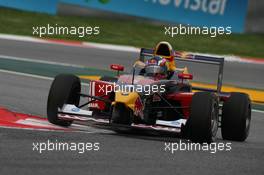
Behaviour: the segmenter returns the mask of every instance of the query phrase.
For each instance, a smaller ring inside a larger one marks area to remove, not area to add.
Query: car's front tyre
[[[51,86],[49,93],[47,105],[47,113],[48,121],[51,123],[61,126],[70,126],[72,122],[71,121],[67,121],[61,120],[58,118],[58,109],[63,107],[64,104],[73,104],[77,106],[79,105],[80,97],[81,85],[80,80],[77,76],[69,74],[61,74],[56,76]]]

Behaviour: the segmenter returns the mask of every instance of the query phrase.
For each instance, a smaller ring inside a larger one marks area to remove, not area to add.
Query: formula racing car
[[[248,137],[251,117],[251,100],[247,94],[235,92],[229,93],[225,93],[221,91],[223,75],[224,62],[224,58],[213,57],[190,54],[181,54],[173,50],[170,44],[166,42],[161,42],[153,49],[141,49],[139,57],[135,62],[130,73],[119,74],[125,69],[122,65],[114,64],[110,65],[112,70],[117,71],[117,75],[112,77],[106,76],[101,77],[100,80],[91,80],[87,89],[81,90],[81,83],[80,78],[74,75],[66,74],[57,75],[52,84],[49,93],[47,105],[47,116],[50,123],[66,127],[71,125],[73,121],[78,121],[104,124],[114,128],[120,128],[124,127],[160,131],[180,134],[194,142],[204,143],[202,142],[210,143],[214,141],[219,127],[221,128],[223,139],[239,141],[243,141]],[[186,67],[178,68],[175,63],[177,61],[190,62],[199,64],[216,65],[219,67],[218,72],[217,89],[212,89],[192,86],[190,82],[193,78]],[[80,97],[85,98],[85,104],[80,104]]]

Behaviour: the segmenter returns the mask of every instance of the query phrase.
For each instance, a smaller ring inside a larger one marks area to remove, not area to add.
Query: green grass
[[[226,36],[218,36],[214,39],[209,36],[193,35],[178,35],[173,38],[164,35],[164,26],[155,25],[132,20],[117,20],[89,17],[50,16],[50,15],[26,12],[15,10],[0,8],[0,33],[23,35],[32,36],[33,26],[47,26],[47,24],[53,25],[58,24],[58,26],[100,26],[100,35],[81,38],[74,35],[68,35],[52,36],[52,38],[57,38],[71,40],[77,40],[104,43],[127,45],[139,47],[153,47],[158,42],[162,40],[170,42],[176,50],[209,53],[220,54],[239,55],[237,56],[251,57],[264,58],[264,34],[234,34]]]

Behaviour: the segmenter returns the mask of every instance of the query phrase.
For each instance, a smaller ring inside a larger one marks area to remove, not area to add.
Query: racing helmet
[[[154,56],[154,57],[146,61],[145,72],[147,76],[164,75],[167,73],[167,68],[165,64],[166,60],[159,56]]]
[[[172,72],[176,70],[176,65],[174,59],[173,49],[170,43],[163,41],[160,42],[156,45],[154,55],[157,56],[161,56],[167,60],[167,65],[168,71]]]

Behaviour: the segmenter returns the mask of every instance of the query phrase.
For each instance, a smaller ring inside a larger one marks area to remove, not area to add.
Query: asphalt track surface
[[[121,52],[106,50],[92,48],[72,47],[59,45],[49,44],[35,43],[0,39],[0,54],[3,55],[20,57],[43,60],[59,62],[63,62],[86,66],[96,68],[109,70],[109,65],[115,63],[121,64],[126,67],[126,71],[130,71],[131,66],[138,57],[138,53]],[[264,66],[263,64],[250,64],[230,62],[225,62],[223,83],[240,87],[264,89],[264,82],[263,78]],[[193,65],[187,64],[190,72],[194,74],[194,80],[207,83],[214,83],[217,79],[217,67],[213,66],[204,65],[198,64]],[[179,67],[184,66],[182,62],[179,62]]]
[[[263,134],[264,118],[263,113],[253,112],[252,115],[251,132],[246,142],[232,142],[232,151],[223,151],[213,154],[208,151],[177,151],[173,154],[164,151],[164,142],[174,142],[178,143],[181,140],[177,138],[165,138],[156,136],[138,135],[119,135],[109,131],[94,128],[91,132],[50,132],[10,129],[0,128],[0,174],[72,174],[183,174],[264,174],[264,169],[263,165],[264,157],[264,139]],[[113,52],[98,50],[82,51],[82,49],[62,46],[31,44],[27,42],[28,51],[25,44],[18,42],[0,41],[0,54],[15,56],[52,60],[78,64],[84,63],[95,67],[103,65],[106,69],[106,64],[114,61],[118,62],[122,58],[121,64],[126,64],[130,63],[135,55],[124,52]],[[51,81],[40,79],[2,73],[0,75],[0,105],[16,111],[21,112],[44,116],[46,115],[46,106],[47,96]],[[47,142],[47,140],[57,140],[61,142],[100,142],[100,151],[95,151],[87,152],[83,154],[68,151],[60,152],[45,152],[41,154],[32,150],[32,142]],[[100,57],[106,54],[104,63],[100,63]],[[218,142],[226,142],[220,139],[220,134]],[[93,58],[98,56],[98,60]],[[9,47],[9,54],[7,51]]]

